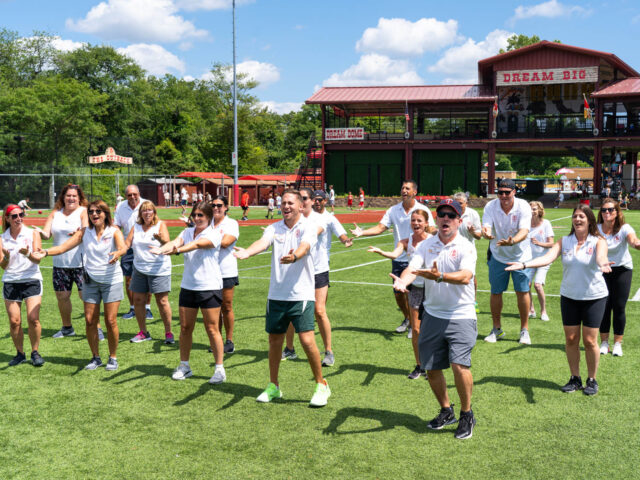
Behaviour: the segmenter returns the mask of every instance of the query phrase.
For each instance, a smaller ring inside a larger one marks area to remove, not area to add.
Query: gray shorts
[[[471,365],[471,352],[476,343],[477,333],[477,319],[442,319],[430,315],[425,311],[422,316],[418,348],[422,368],[426,370],[442,370],[448,368],[452,362],[469,368]]]
[[[410,288],[408,296],[408,300],[410,308],[417,310],[420,308],[424,300],[424,290],[425,292],[424,285],[417,286],[411,285],[410,284]]]
[[[89,281],[85,281],[82,292],[82,298],[84,302],[94,304],[119,302],[124,298],[123,287],[123,283],[110,284],[98,283],[92,279]]]
[[[149,275],[141,273],[134,267],[129,289],[130,290],[135,293],[163,293],[171,291],[171,275]]]

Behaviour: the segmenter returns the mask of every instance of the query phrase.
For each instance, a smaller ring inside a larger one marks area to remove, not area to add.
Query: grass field
[[[202,325],[196,329],[191,364],[195,376],[182,382],[171,381],[170,374],[179,362],[178,347],[162,344],[163,327],[159,317],[148,326],[155,341],[132,345],[128,340],[137,333],[136,320],[120,320],[119,371],[83,371],[90,358],[81,313],[81,303],[75,295],[73,319],[77,337],[52,340],[60,324],[50,277],[51,258],[44,259],[43,335],[40,350],[47,363],[38,370],[27,363],[10,369],[5,365],[15,353],[5,315],[0,334],[0,435],[5,445],[0,454],[0,478],[437,478],[639,478],[637,463],[640,440],[640,419],[635,406],[640,393],[636,373],[640,369],[639,302],[629,302],[623,358],[602,357],[598,377],[601,392],[594,397],[562,394],[558,389],[569,379],[559,308],[560,264],[553,264],[546,284],[551,322],[531,321],[532,346],[517,344],[519,325],[514,295],[506,294],[503,324],[507,339],[491,345],[480,340],[491,328],[484,241],[479,243],[479,340],[473,352],[474,397],[472,405],[478,421],[472,440],[454,440],[455,425],[438,432],[427,431],[426,423],[440,410],[424,379],[411,381],[405,377],[413,366],[410,339],[391,333],[402,319],[394,303],[388,275],[390,261],[366,252],[368,244],[391,249],[393,240],[390,234],[355,241],[351,249],[334,244],[328,313],[333,325],[336,365],[324,370],[333,393],[325,409],[307,408],[314,386],[302,349],[298,346],[299,359],[282,363],[280,378],[284,399],[270,404],[258,404],[254,399],[268,383],[267,337],[264,331],[264,316],[269,274],[269,255],[260,255],[240,263],[240,285],[236,290],[236,353],[226,357],[227,382],[216,387],[207,383],[214,366]],[[177,309],[182,257],[174,257],[172,302],[175,334],[179,331]],[[558,236],[568,233],[570,210],[546,210]],[[259,227],[242,227],[239,244],[246,247],[262,233]],[[452,400],[459,407],[451,373],[447,372]],[[632,226],[640,225],[640,212],[627,213]],[[634,277],[631,296],[640,288],[640,279]],[[100,346],[103,359],[108,354],[105,341]],[[636,266],[640,265],[640,253],[633,251]],[[587,376],[583,357],[582,375]]]

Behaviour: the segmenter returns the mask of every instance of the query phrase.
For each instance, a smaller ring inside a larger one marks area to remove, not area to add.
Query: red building
[[[370,195],[396,195],[402,178],[415,178],[422,193],[449,194],[457,189],[482,194],[480,174],[482,154],[486,152],[488,160],[488,193],[495,193],[495,153],[559,156],[576,156],[593,164],[594,192],[600,193],[603,172],[624,171],[624,181],[629,187],[637,181],[637,153],[640,148],[640,74],[613,54],[545,41],[482,60],[478,64],[478,85],[382,87],[324,87],[305,102],[320,105],[322,112],[322,181],[333,185],[337,192],[357,191],[361,185]],[[585,98],[590,108],[585,111]]]

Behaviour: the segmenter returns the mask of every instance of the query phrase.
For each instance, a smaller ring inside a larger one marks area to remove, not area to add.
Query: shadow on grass
[[[343,327],[336,327],[332,328],[332,332],[339,331],[350,331],[359,333],[363,333],[378,334],[387,340],[391,341],[392,338],[396,337],[400,337],[403,335],[399,335],[392,331],[373,328],[358,327],[352,326],[347,326]]]
[[[70,366],[70,367],[74,367],[77,369],[70,375],[75,375],[84,370],[84,368],[90,360],[80,358],[68,357],[50,356],[43,354],[45,362],[44,366],[39,368],[46,368],[47,363]],[[8,362],[14,357],[0,352],[0,363],[5,365],[0,370],[4,370],[10,368],[16,368],[14,367],[9,367]],[[25,353],[27,357],[27,363],[30,367],[30,351],[26,349]]]
[[[236,356],[251,357],[251,359],[242,363],[232,364],[228,362],[225,364],[229,367],[225,367],[230,369],[255,363],[258,363],[264,360],[268,359],[268,351],[264,350],[241,349],[234,351],[236,352],[230,356],[232,357],[227,356],[227,358],[236,358]]]
[[[142,379],[149,376],[169,377],[172,374],[173,370],[165,366],[153,365],[135,365],[122,369],[118,369],[118,371],[108,377],[102,379],[102,381],[107,382],[113,381],[117,384],[121,384]],[[133,372],[138,373],[138,375],[127,378],[123,378],[122,380],[114,381]]]
[[[500,353],[501,354],[509,354],[513,352],[528,349],[538,349],[553,350],[557,350],[565,352],[565,344],[536,344],[528,345],[518,344],[517,346],[512,347]]]
[[[339,375],[351,370],[365,373],[367,374],[361,385],[366,386],[370,385],[376,374],[397,375],[406,375],[407,371],[405,369],[401,369],[385,367],[381,367],[369,364],[346,364],[340,366],[336,371],[326,374],[325,377],[329,377]]]
[[[510,377],[488,376],[478,381],[474,381],[474,387],[485,384],[493,383],[510,387],[516,387],[522,390],[528,403],[536,403],[534,397],[534,388],[547,389],[559,391],[561,386],[551,381],[532,378],[518,377]]]
[[[323,430],[323,434],[340,435],[370,433],[384,431],[393,429],[397,427],[403,427],[415,433],[422,434],[429,431],[426,427],[426,422],[416,415],[369,408],[348,407],[340,409],[327,427]],[[339,427],[351,417],[360,418],[367,420],[373,420],[379,422],[380,426],[372,428],[359,430],[338,431]],[[446,433],[447,429],[433,432]]]

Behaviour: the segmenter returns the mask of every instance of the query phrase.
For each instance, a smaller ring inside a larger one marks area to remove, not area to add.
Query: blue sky
[[[564,43],[613,53],[640,71],[640,51],[637,47],[640,25],[640,3],[636,0],[589,1],[552,0],[544,1],[399,0],[393,1],[363,0],[310,2],[303,0],[236,0],[237,56],[239,68],[261,82],[254,94],[270,108],[280,113],[296,108],[322,86],[475,83],[477,60],[497,53],[511,33],[536,34],[546,40],[559,39]],[[29,37],[34,30],[43,30],[58,36],[57,46],[61,49],[78,48],[82,43],[109,44],[135,59],[151,74],[160,75],[167,73],[186,78],[203,78],[214,62],[232,63],[231,0],[0,0],[0,26]]]

